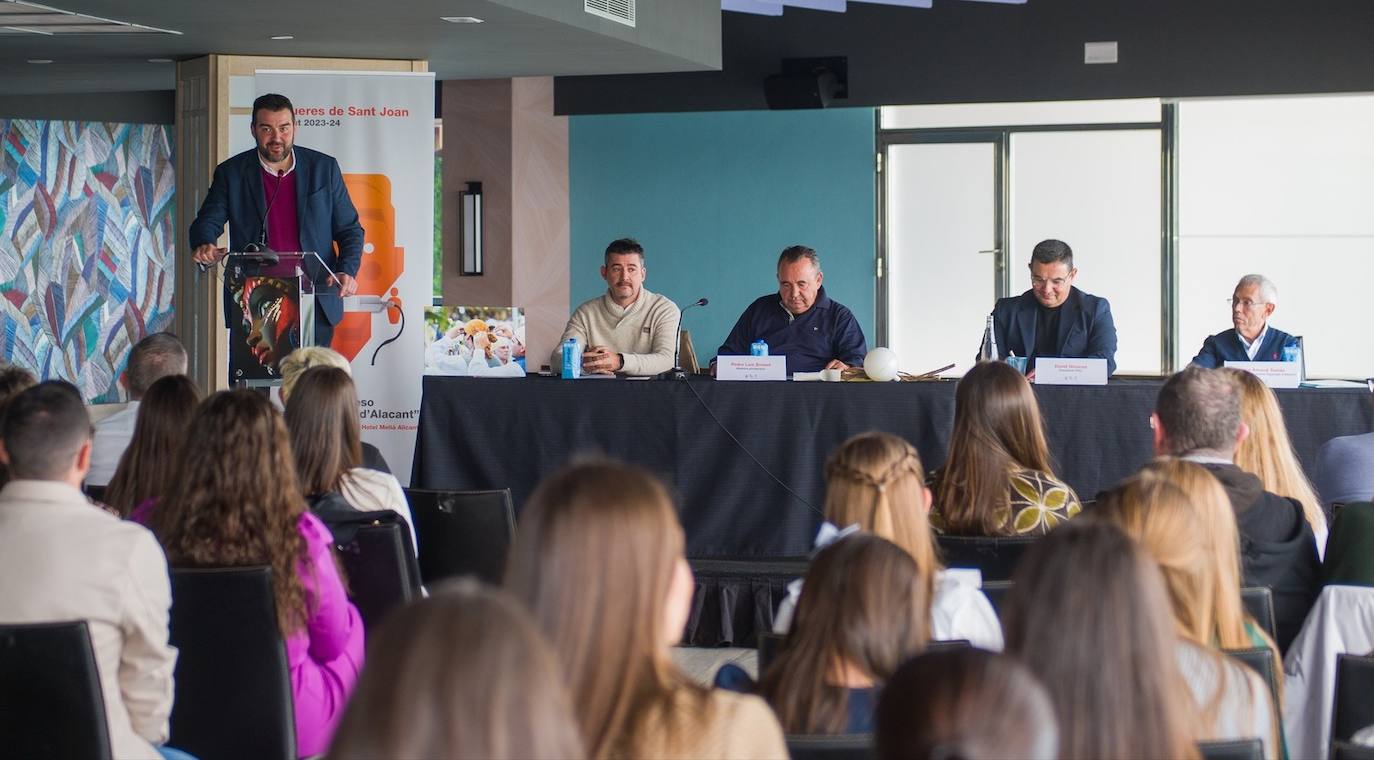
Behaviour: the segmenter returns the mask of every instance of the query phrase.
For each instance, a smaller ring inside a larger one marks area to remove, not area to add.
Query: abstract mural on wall
[[[33,369],[41,378],[70,380],[92,401],[119,401],[118,379],[133,344],[146,334],[167,329],[171,324],[174,276],[175,216],[175,177],[171,127],[163,125],[0,119],[0,358]]]

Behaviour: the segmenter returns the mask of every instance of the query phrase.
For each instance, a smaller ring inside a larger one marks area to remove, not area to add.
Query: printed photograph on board
[[[425,374],[483,377],[525,377],[525,319],[523,310],[517,307],[486,307],[458,306],[454,307],[427,307],[425,313]]]

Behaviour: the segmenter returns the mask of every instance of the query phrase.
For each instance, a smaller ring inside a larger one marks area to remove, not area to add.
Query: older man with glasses
[[[1247,274],[1237,284],[1230,302],[1233,328],[1211,336],[1206,339],[1199,353],[1190,363],[1207,368],[1221,367],[1227,361],[1282,361],[1284,346],[1296,341],[1294,337],[1269,325],[1268,320],[1275,310],[1278,296],[1274,283],[1261,274]]]

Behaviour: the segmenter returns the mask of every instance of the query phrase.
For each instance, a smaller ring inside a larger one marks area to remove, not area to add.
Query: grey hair
[[[1237,290],[1254,285],[1259,285],[1259,295],[1263,303],[1277,304],[1278,295],[1276,286],[1270,279],[1261,274],[1247,274],[1240,279],[1236,286]]]
[[[165,376],[186,374],[188,358],[185,348],[176,336],[168,331],[148,334],[133,347],[128,358],[126,370],[129,395],[132,400],[139,400],[153,383]]]

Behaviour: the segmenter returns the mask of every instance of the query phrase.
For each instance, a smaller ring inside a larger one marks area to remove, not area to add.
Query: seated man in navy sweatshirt
[[[1282,361],[1282,349],[1293,338],[1287,333],[1271,327],[1266,323],[1276,308],[1277,290],[1272,281],[1260,274],[1250,274],[1241,278],[1234,291],[1231,302],[1233,328],[1206,338],[1198,355],[1192,359],[1192,364],[1208,368],[1222,367],[1226,361]]]
[[[786,356],[788,374],[826,369],[844,369],[862,363],[867,353],[866,341],[859,323],[848,308],[830,299],[822,286],[823,274],[818,254],[808,246],[795,245],[782,250],[777,267],[778,292],[759,297],[742,314],[724,343],[717,351],[717,355],[749,355],[752,342],[762,340],[768,344],[770,355]]]

